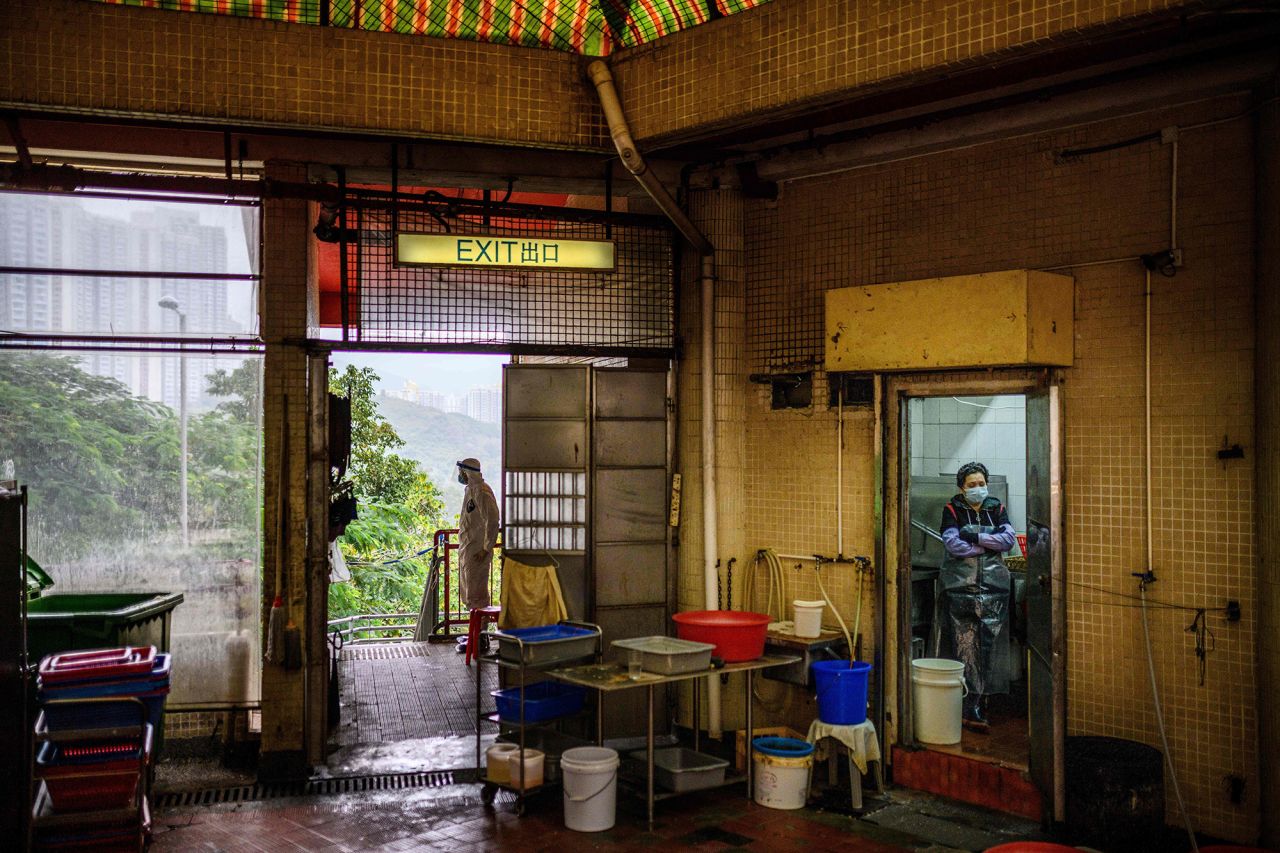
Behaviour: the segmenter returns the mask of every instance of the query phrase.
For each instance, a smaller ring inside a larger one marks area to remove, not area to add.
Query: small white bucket
[[[954,660],[934,658],[922,658],[912,661],[912,706],[915,739],[923,743],[946,745],[960,743],[962,735],[962,701],[968,690],[964,678],[964,664]]]
[[[823,612],[826,605],[824,600],[794,600],[793,604],[794,612],[794,628],[795,636],[802,638],[815,638],[820,637]]]
[[[600,747],[574,747],[561,754],[560,765],[562,773],[564,818],[567,829],[582,832],[596,832],[612,829],[616,818],[616,793],[617,773],[620,762],[616,750]]]
[[[544,753],[534,749],[525,749],[523,757],[523,777],[521,776],[522,768],[521,754],[518,748],[506,754],[509,778],[508,784],[518,789],[528,790],[542,785],[544,773]]]
[[[504,784],[508,784],[510,780],[508,760],[513,752],[519,751],[518,745],[507,743],[495,743],[488,747],[485,753],[487,770],[486,775],[488,781]]]

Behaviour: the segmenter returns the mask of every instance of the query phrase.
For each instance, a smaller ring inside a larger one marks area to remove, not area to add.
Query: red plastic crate
[[[140,776],[140,768],[136,768],[131,772],[101,773],[54,777],[45,777],[45,783],[53,809],[58,813],[132,808],[136,803],[136,797]]]
[[[129,676],[150,675],[154,667],[157,651],[154,646],[88,650],[62,653],[46,656],[39,665],[40,682],[45,685],[87,680],[96,680]]]

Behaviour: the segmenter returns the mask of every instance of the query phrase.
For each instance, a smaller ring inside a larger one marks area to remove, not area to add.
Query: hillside
[[[498,495],[501,491],[497,478],[501,462],[500,425],[483,423],[461,414],[443,412],[397,399],[379,395],[375,398],[380,412],[407,443],[397,451],[400,455],[417,460],[444,495],[447,516],[451,517],[457,513],[462,498],[462,487],[456,480],[456,461],[470,456],[480,459],[485,476]]]

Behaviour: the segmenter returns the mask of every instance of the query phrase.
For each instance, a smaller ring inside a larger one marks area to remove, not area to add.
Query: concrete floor
[[[155,816],[153,851],[353,851],[357,850],[492,851],[533,851],[636,850],[868,851],[872,853],[907,851],[979,851],[1011,840],[1040,838],[1035,826],[1017,819],[905,792],[891,794],[869,818],[860,819],[814,809],[785,812],[763,808],[745,800],[740,788],[690,795],[660,803],[654,831],[646,830],[640,801],[619,796],[617,825],[607,832],[586,834],[565,830],[558,788],[530,801],[526,817],[516,817],[512,795],[501,792],[493,807],[481,804],[478,784],[459,784],[408,791],[382,791],[166,810]]]

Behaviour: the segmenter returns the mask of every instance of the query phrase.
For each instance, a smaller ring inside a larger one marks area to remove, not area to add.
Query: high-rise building
[[[87,210],[81,200],[32,195],[0,194],[0,265],[45,268],[225,273],[227,269],[227,234],[222,227],[202,224],[195,210],[152,207],[133,211],[128,217]],[[161,297],[172,296],[186,315],[187,334],[222,335],[244,330],[229,316],[227,282],[178,279],[144,279],[92,276],[28,275],[0,275],[0,328],[33,333],[124,335],[151,334],[174,336],[180,332],[177,313],[158,307]],[[173,355],[144,357],[95,352],[84,357],[85,370],[122,381],[132,392],[177,407],[182,359]],[[188,404],[201,406],[204,395],[204,376],[217,367],[214,359],[187,356]]]

